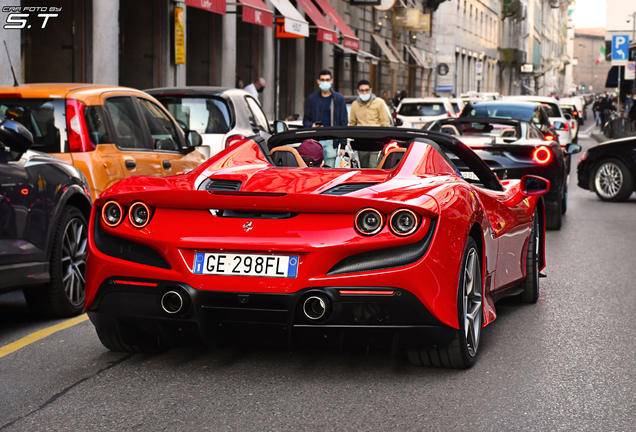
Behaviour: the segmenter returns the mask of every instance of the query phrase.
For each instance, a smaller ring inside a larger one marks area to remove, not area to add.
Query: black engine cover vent
[[[199,190],[216,191],[238,191],[243,183],[240,181],[228,180],[212,179],[208,178],[200,184]]]
[[[335,195],[345,195],[359,190],[368,187],[369,187],[374,185],[378,183],[349,183],[345,184],[341,184],[327,190],[320,194]]]

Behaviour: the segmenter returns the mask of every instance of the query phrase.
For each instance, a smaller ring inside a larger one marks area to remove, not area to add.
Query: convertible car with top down
[[[394,349],[405,348],[412,364],[465,369],[475,364],[482,328],[497,317],[495,301],[517,294],[523,302],[536,303],[539,293],[539,272],[545,265],[544,245],[545,227],[543,195],[549,190],[549,181],[534,175],[502,181],[471,149],[450,135],[422,130],[359,127],[355,128],[315,128],[275,134],[267,142],[256,136],[229,147],[189,173],[168,177],[135,177],[122,180],[98,197],[90,218],[85,307],[103,345],[113,351],[148,352],[167,349],[192,334],[213,345],[228,334],[276,336],[291,345],[319,336],[322,341],[386,344]],[[356,168],[308,167],[296,148],[307,139],[343,143],[342,156],[357,160]]]

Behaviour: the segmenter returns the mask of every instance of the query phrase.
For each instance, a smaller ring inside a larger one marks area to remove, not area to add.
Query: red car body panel
[[[395,287],[412,292],[439,322],[455,329],[459,328],[457,302],[460,265],[468,236],[479,234],[482,251],[484,287],[484,326],[496,319],[495,296],[518,283],[525,277],[525,252],[539,196],[523,196],[518,180],[505,181],[503,191],[488,190],[468,184],[432,146],[417,143],[411,144],[401,163],[392,170],[366,169],[355,170],[273,167],[253,140],[247,140],[223,151],[190,173],[165,178],[147,177],[128,177],[103,193],[94,205],[90,222],[86,288],[86,311],[90,310],[99,288],[109,278],[141,278],[182,282],[197,290],[245,293],[289,294],[311,287]],[[297,278],[255,277],[193,274],[194,253],[216,251],[298,255],[300,263]],[[357,273],[328,275],[329,270],[344,259],[356,254],[417,243],[425,237],[430,228],[435,230],[430,246],[421,259],[401,267]],[[399,237],[391,233],[386,224],[376,236],[362,236],[354,228],[354,214],[365,207],[373,207],[387,216],[397,209],[408,208],[422,217],[422,226],[411,236]],[[95,244],[95,224],[108,235],[148,246],[158,252],[171,266],[167,269],[127,261],[102,253]],[[143,229],[134,228],[126,217],[118,227],[108,227],[99,216],[104,203],[114,199],[126,208],[136,201],[142,201],[152,209],[152,218]],[[253,229],[245,231],[243,219],[214,217],[209,209],[257,210],[298,213],[290,219],[259,219],[253,221]],[[242,181],[240,192],[212,192],[196,189],[207,178]],[[324,191],[339,184],[360,182],[376,184],[344,196],[322,195]]]

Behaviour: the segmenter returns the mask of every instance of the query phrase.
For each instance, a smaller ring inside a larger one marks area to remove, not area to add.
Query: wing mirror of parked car
[[[274,132],[277,133],[281,133],[289,130],[288,126],[284,121],[276,120],[278,121],[274,121],[273,126]]]
[[[557,130],[564,130],[565,128],[565,123],[557,121],[555,121],[553,127]]]
[[[582,148],[580,145],[572,143],[573,144],[570,144],[566,145],[565,150],[566,150],[566,154],[576,154],[580,152],[581,152]]]
[[[550,182],[547,180],[541,177],[530,175],[525,175],[521,177],[520,184],[520,191],[522,195],[527,196],[539,196],[545,194],[549,190],[550,186]]]
[[[191,147],[197,147],[202,145],[203,143],[202,137],[197,131],[193,130],[188,130],[187,135],[188,146]]]
[[[0,143],[9,148],[13,152],[17,153],[20,155],[28,150],[33,144],[33,137],[30,131],[20,123],[9,120],[5,120],[0,123]]]
[[[394,121],[396,127],[404,126],[402,125],[404,124],[402,119],[400,118],[396,118]]]

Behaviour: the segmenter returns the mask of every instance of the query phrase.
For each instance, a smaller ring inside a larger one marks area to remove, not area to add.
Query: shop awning
[[[226,13],[226,0],[185,0],[186,6],[190,6],[206,10],[215,13],[225,15]]]
[[[360,46],[359,39],[347,24],[344,19],[340,16],[329,2],[328,0],[315,0],[320,7],[342,34],[343,36],[343,45],[347,48],[355,50],[358,50]]]
[[[422,68],[426,68],[422,58],[421,57],[417,52],[417,48],[406,45],[406,48],[410,55],[413,59],[415,61],[416,65]]]
[[[386,39],[386,45],[390,48],[398,62],[402,64],[406,64],[405,63],[400,53],[390,40]]]
[[[372,35],[373,39],[374,39],[381,49],[383,53],[388,59],[391,63],[393,63],[398,64],[399,62],[391,50],[387,45],[385,39],[377,35],[373,34]]]
[[[238,0],[243,5],[242,16],[242,21],[250,23],[272,28],[273,24],[273,13],[266,5],[262,0]]]
[[[326,19],[311,0],[297,0],[297,4],[303,9],[318,28],[318,35],[317,39],[320,41],[336,44],[338,43],[338,37],[336,32],[329,24]]]
[[[380,59],[380,58],[372,54],[367,52],[360,49],[357,52],[359,58],[361,56],[365,58],[370,60],[372,64],[377,64]]]
[[[373,64],[377,64],[380,59],[372,54],[369,53],[362,50],[353,50],[348,48],[341,44],[335,44],[336,48],[343,52],[344,55],[356,56],[356,60],[359,62],[364,62],[368,60]]]
[[[274,7],[285,17],[285,32],[307,37],[309,36],[309,25],[308,23],[294,6],[287,0],[270,0]]]

